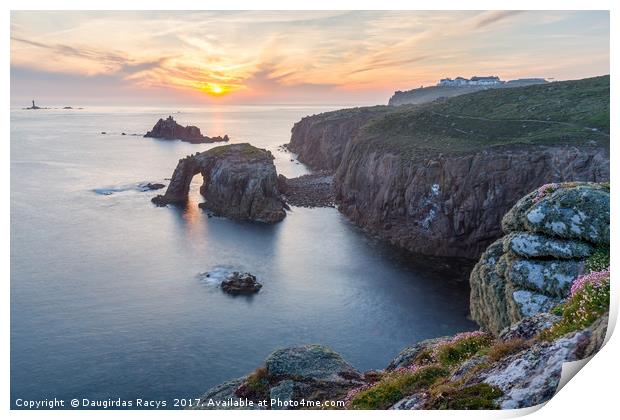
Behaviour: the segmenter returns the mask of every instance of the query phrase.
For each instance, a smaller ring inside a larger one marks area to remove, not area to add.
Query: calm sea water
[[[307,173],[305,166],[290,161],[291,156],[276,149],[289,141],[291,125],[303,116],[341,107],[231,107],[174,110],[138,108],[92,108],[81,110],[11,110],[11,397],[29,399],[55,398],[128,398],[167,399],[198,396],[212,386],[254,370],[275,349],[309,342],[331,346],[360,370],[383,367],[400,349],[419,340],[476,328],[467,318],[468,289],[465,275],[445,261],[440,264],[405,255],[359,231],[334,209],[293,209],[282,223],[270,226],[209,217],[198,208],[200,178],[195,177],[188,206],[159,208],[149,202],[157,192],[139,191],[138,182],[167,182],[179,158],[212,146],[120,135],[147,132],[159,118],[172,114],[179,123],[198,125],[207,135],[229,135],[233,142],[247,142],[273,151],[278,171],[289,177]],[[253,297],[233,297],[223,294],[213,281],[232,269],[253,272],[265,286]],[[209,279],[199,274],[208,271],[215,273]]]

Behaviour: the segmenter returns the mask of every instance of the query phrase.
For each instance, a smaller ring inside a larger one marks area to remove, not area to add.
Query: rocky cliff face
[[[200,129],[195,126],[188,126],[184,127],[180,125],[170,116],[165,120],[160,118],[151,131],[147,132],[143,137],[149,137],[170,140],[174,140],[176,139],[192,143],[202,143],[223,142],[227,142],[229,139],[227,135],[223,137],[209,137],[202,135]]]
[[[608,247],[610,238],[609,229],[610,208],[609,189],[606,185],[587,183],[546,184],[521,199],[503,218],[502,225],[505,236],[492,244],[484,253],[470,276],[471,294],[470,306],[473,319],[485,329],[495,333],[524,318],[547,312],[567,298],[574,280],[586,271],[587,262],[599,249]]]
[[[431,255],[476,258],[490,243],[501,235],[500,222],[503,215],[523,195],[545,183],[568,181],[605,181],[609,179],[609,155],[603,148],[564,146],[510,146],[485,150],[458,156],[438,156],[434,158],[414,160],[389,151],[359,151],[363,146],[352,142],[336,175],[336,195],[340,211],[361,227],[415,253]]]
[[[259,149],[246,143],[221,146],[180,160],[174,172],[165,194],[154,197],[153,202],[159,205],[187,201],[191,179],[200,172],[204,181],[200,189],[201,194],[205,197],[205,202],[200,205],[217,215],[242,220],[251,220],[269,223],[281,221],[286,215],[278,187],[277,174],[271,153],[263,149]]]
[[[609,181],[609,76],[596,78],[501,89],[490,89],[421,105],[363,108],[337,111],[304,118],[294,126],[289,148],[299,154],[299,160],[314,168],[337,169],[334,184],[339,210],[364,229],[412,252],[436,256],[477,258],[491,242],[501,236],[500,221],[505,212],[523,195],[545,183],[572,181]]]
[[[374,107],[355,108],[324,113],[303,118],[293,126],[291,140],[287,147],[291,151],[298,154],[298,159],[311,168],[318,170],[329,170],[334,171],[339,165],[346,145],[357,133],[361,126],[373,118],[381,115],[387,111],[388,107],[378,106]]]

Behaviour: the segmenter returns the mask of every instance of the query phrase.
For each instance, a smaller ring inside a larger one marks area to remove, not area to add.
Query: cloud
[[[549,66],[542,66],[541,62],[553,60],[555,70],[565,66],[571,76],[589,65],[596,67],[591,73],[602,73],[601,66],[608,63],[608,15],[585,12],[528,12],[528,19],[518,19],[519,25],[511,21],[521,11],[348,11],[310,12],[306,11],[86,12],[59,12],[16,12],[11,14],[11,66],[38,70],[37,77],[46,72],[80,76],[109,75],[125,87],[130,85],[139,90],[171,89],[200,96],[216,87],[221,88],[240,101],[260,94],[268,97],[272,91],[309,94],[316,92],[335,97],[345,91],[352,95],[354,91],[387,91],[434,83],[439,77],[486,73],[527,77],[530,72],[557,79],[561,74],[541,74]],[[567,43],[567,36],[576,37],[580,42]],[[544,25],[545,21],[554,18],[555,25]],[[527,61],[516,61],[514,57],[526,57]],[[74,89],[68,82],[64,89]],[[591,28],[607,28],[593,32]],[[596,62],[588,60],[596,54]]]
[[[500,21],[516,15],[524,12],[523,11],[515,10],[505,10],[503,11],[493,11],[485,12],[479,20],[474,24],[475,28],[480,29],[496,23]]]

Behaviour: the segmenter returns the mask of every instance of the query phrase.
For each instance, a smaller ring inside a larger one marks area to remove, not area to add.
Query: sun
[[[229,89],[225,86],[219,84],[213,83],[209,83],[207,84],[202,86],[200,90],[205,93],[212,96],[222,96],[229,92]]]

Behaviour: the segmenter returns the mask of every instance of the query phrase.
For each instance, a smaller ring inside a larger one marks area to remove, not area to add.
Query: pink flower
[[[395,369],[396,372],[403,373],[414,373],[421,369],[423,366],[418,365],[414,363],[408,366],[402,367]]]
[[[548,183],[550,184],[545,184],[538,188],[536,192],[536,194],[532,200],[532,201],[536,203],[540,201],[545,195],[554,191],[558,189],[560,185],[556,183]]]
[[[589,284],[595,288],[599,288],[605,281],[609,279],[610,273],[609,268],[602,271],[596,272],[592,272],[588,274],[577,277],[573,282],[571,288],[571,297],[580,290],[587,284]]]

